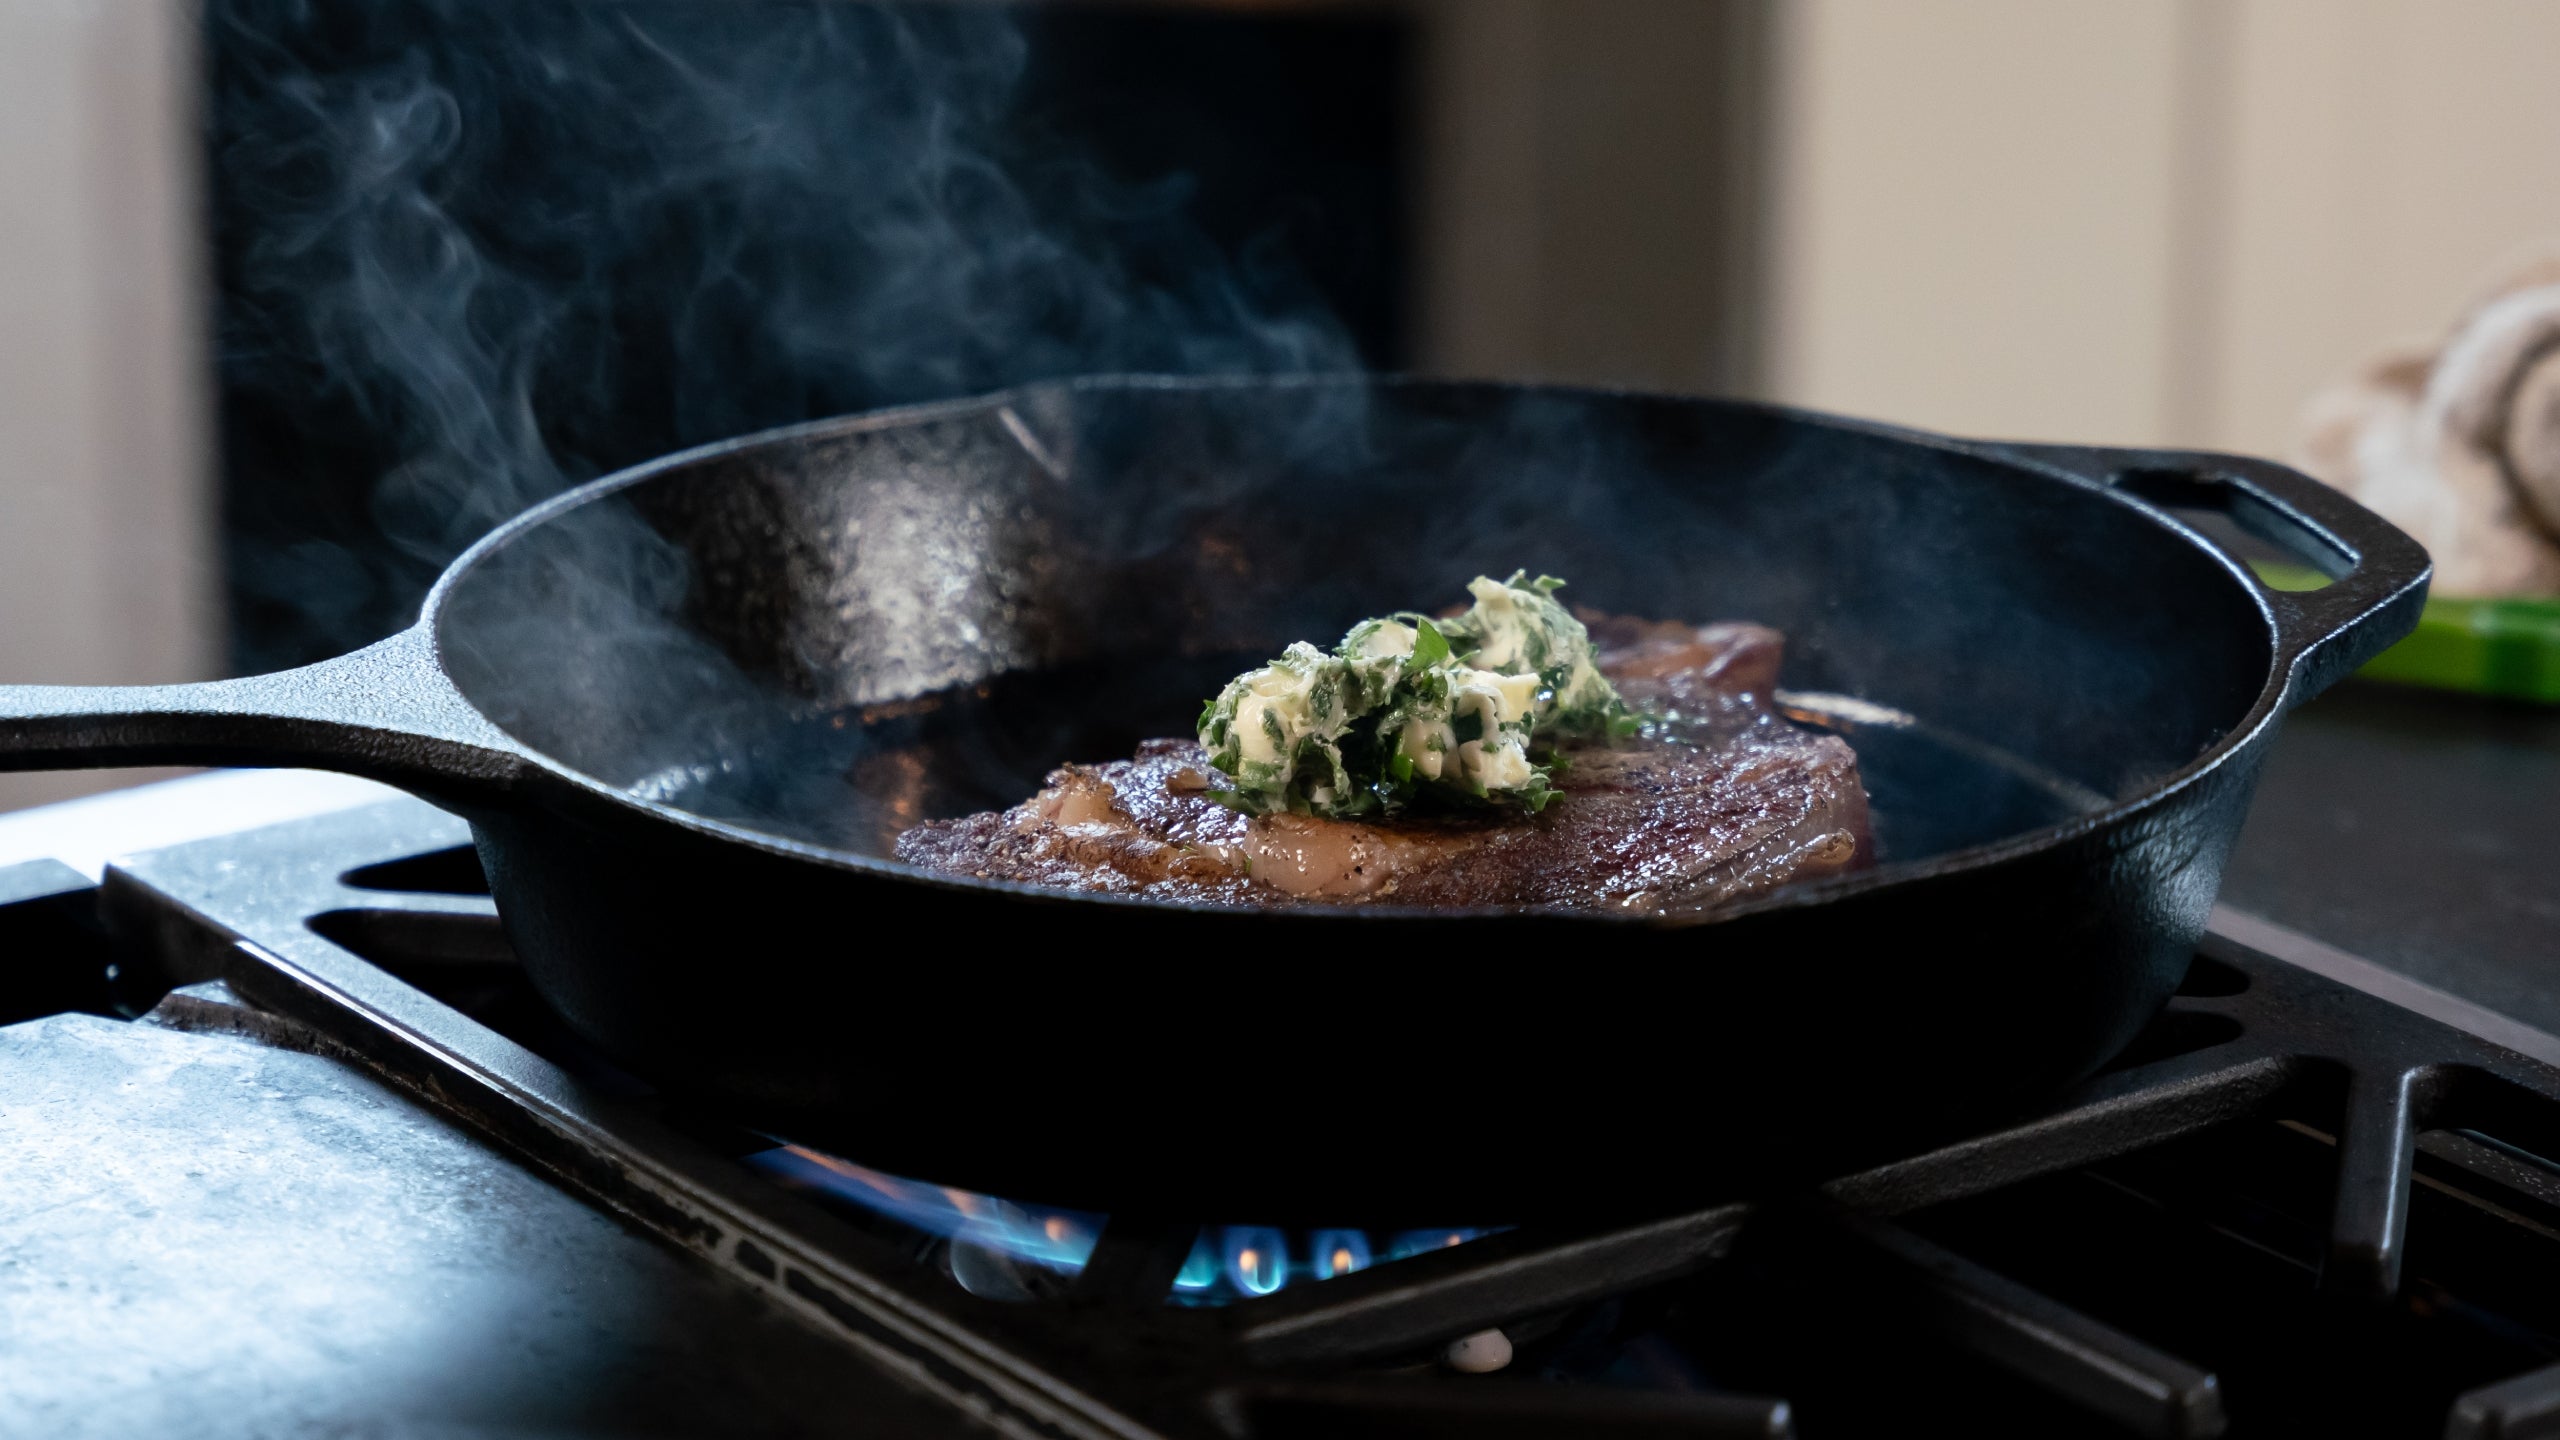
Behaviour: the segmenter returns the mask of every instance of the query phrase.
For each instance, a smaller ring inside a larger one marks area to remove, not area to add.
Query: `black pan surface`
[[[181,762],[326,764],[402,782],[470,818],[504,919],[534,982],[576,1031],[671,1092],[886,1169],[1050,1203],[1307,1223],[1490,1223],[1785,1185],[2009,1116],[2102,1067],[2176,988],[2279,716],[2412,626],[2429,570],[2414,541],[2286,469],[2237,457],[1966,443],[1749,405],[1584,391],[1425,382],[1120,378],[1069,383],[753,436],[604,479],[511,522],[455,563],[414,630],[344,659],[281,676],[134,692],[0,687],[0,764]],[[1760,620],[1788,634],[1785,687],[1856,746],[1878,811],[1884,865],[1691,922],[1526,913],[1316,909],[1281,913],[1079,896],[915,873],[889,859],[895,834],[918,820],[1017,802],[1055,762],[1123,756],[1139,737],[1182,733],[1216,683],[1294,638],[1330,639],[1356,617],[1454,597],[1470,576],[1518,568],[1568,576],[1577,603],[1652,617]],[[2313,593],[2268,592],[2170,509],[2218,511],[2337,577]]]

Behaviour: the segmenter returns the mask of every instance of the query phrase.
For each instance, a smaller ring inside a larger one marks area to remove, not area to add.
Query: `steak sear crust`
[[[1873,852],[1867,805],[1853,753],[1843,740],[1794,726],[1772,704],[1783,639],[1767,627],[1730,623],[1699,627],[1585,614],[1604,673],[1645,723],[1634,739],[1567,748],[1560,798],[1539,815],[1492,811],[1339,821],[1289,813],[1247,817],[1209,798],[1224,783],[1192,740],[1147,740],[1131,760],[1061,766],[1025,804],[910,828],[896,842],[899,859],[928,870],[1086,891],[1225,903],[1379,903],[1432,907],[1529,905],[1570,909],[1691,913],[1866,864]]]

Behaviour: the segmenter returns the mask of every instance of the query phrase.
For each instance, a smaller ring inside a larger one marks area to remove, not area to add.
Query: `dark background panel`
[[[1404,365],[1410,27],[1392,11],[1285,12],[657,0],[379,0],[361,6],[215,0],[206,13],[225,545],[235,670],[247,672],[318,659],[396,629],[444,561],[505,515],[564,486],[676,448],[796,420],[1090,370],[1271,371]]]

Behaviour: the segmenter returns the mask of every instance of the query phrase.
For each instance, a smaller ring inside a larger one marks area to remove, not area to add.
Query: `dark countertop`
[[[2222,900],[2547,1030],[2560,1032],[2560,709],[2351,681],[2294,713],[2269,758],[2248,824],[2226,872]]]
[[[234,1036],[64,1013],[0,1029],[0,1311],[10,1362],[0,1373],[0,1434],[61,1436],[460,1437],[947,1435],[986,1434],[713,1270],[596,1210],[350,1064]]]

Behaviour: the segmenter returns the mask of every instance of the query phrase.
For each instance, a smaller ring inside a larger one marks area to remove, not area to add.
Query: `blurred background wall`
[[[0,5],[0,375],[0,682],[140,683],[213,675],[221,652],[222,615],[215,571],[204,307],[194,33],[185,8],[171,0],[8,0]],[[70,795],[135,776],[0,775],[0,809]]]
[[[2123,0],[2100,6],[1993,0],[1923,6],[1807,0],[1782,5],[1776,39],[1778,186],[1767,389],[1787,399],[1977,433],[2200,445],[2282,455],[2311,391],[2395,341],[2430,336],[2523,251],[2560,244],[2560,94],[2547,65],[2560,51],[2560,7],[2543,0]]]
[[[2395,341],[2428,338],[2517,257],[2560,244],[2560,89],[2547,75],[2560,46],[2560,5],[2546,0],[1950,0],[1458,0],[1439,11],[1421,298],[1425,368],[1733,391],[1972,434],[2287,451],[2301,404],[2317,388]]]
[[[2560,241],[2560,4],[2547,0],[1944,0],[1410,0],[1165,4],[1136,9],[1227,24],[1331,26],[1325,43],[1377,47],[1362,64],[1293,64],[1313,113],[1374,116],[1375,138],[1334,134],[1309,165],[1361,161],[1394,183],[1335,185],[1303,203],[1353,207],[1292,233],[1382,256],[1359,273],[1395,279],[1390,318],[1370,289],[1345,300],[1373,362],[1441,373],[1599,382],[1754,395],[1973,434],[2286,451],[2305,398],[2390,343],[2427,336],[2520,254]],[[244,652],[222,574],[217,491],[261,482],[231,466],[215,423],[205,190],[224,194],[199,128],[208,62],[193,7],[178,0],[12,0],[0,8],[0,417],[0,681],[165,681],[216,672]],[[0,777],[0,809],[98,783],[71,777]]]

